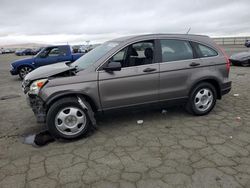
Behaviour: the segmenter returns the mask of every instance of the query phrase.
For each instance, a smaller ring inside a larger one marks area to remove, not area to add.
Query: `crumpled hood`
[[[19,65],[20,64],[24,64],[24,63],[28,64],[32,64],[32,63],[34,60],[33,56],[32,58],[26,58],[14,61],[15,62],[11,63],[13,67],[15,67]]]
[[[249,57],[250,59],[250,52],[242,52],[234,54],[230,57],[230,59],[235,60],[241,60],[241,59]]]
[[[69,70],[76,69],[73,67],[71,67],[66,64],[66,62],[61,62],[63,63],[57,63],[50,65],[40,67],[34,70],[27,75],[26,74],[25,80],[33,81],[34,80],[45,78],[65,72]]]

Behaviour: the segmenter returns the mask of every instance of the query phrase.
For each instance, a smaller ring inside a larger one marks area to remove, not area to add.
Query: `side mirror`
[[[119,62],[110,62],[107,66],[103,68],[105,71],[109,72],[116,71],[120,71],[121,69],[121,63]]]

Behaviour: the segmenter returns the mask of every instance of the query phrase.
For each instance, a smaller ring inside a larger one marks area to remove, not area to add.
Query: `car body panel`
[[[88,96],[93,100],[98,109],[101,109],[101,105],[99,96],[98,79],[97,81],[98,73],[95,71],[90,71],[84,70],[77,73],[73,76],[65,77],[59,77],[55,79],[51,79],[42,89],[40,93],[40,97],[48,104],[55,99],[64,95],[75,94],[80,94]],[[91,70],[94,70],[94,66],[93,69]]]
[[[157,101],[158,99],[159,75],[159,64],[157,63],[155,64],[145,65],[141,66],[127,67],[124,68],[120,71],[115,71],[112,73],[107,72],[103,70],[99,72],[99,93],[101,97],[101,101],[103,109],[104,110],[113,108],[122,107],[150,102]],[[156,71],[147,73],[143,71],[148,68],[156,69],[154,70]]]
[[[155,34],[151,35],[147,35],[127,37],[111,40],[111,42],[118,42],[119,44],[110,50],[90,66],[70,76],[54,76],[65,71],[72,71],[73,69],[64,64],[58,64],[57,68],[46,66],[28,74],[24,81],[31,82],[38,79],[48,77],[49,82],[39,91],[39,96],[47,106],[60,97],[73,94],[86,96],[92,99],[97,111],[103,111],[148,103],[152,103],[167,100],[187,98],[191,89],[199,82],[205,80],[213,80],[219,85],[219,89],[222,88],[225,90],[219,92],[224,94],[230,91],[231,87],[231,83],[228,79],[229,70],[227,66],[227,62],[223,53],[219,47],[207,36],[193,35],[172,35]],[[102,69],[107,65],[109,59],[123,48],[131,44],[138,42],[152,40],[157,41],[162,39],[171,39],[186,40],[190,42],[197,42],[205,45],[215,50],[218,54],[213,57],[199,57],[194,56],[193,59],[168,62],[169,63],[162,62],[159,50],[159,43],[156,47],[154,64],[127,67],[123,68],[119,71],[108,72]],[[148,73],[143,72],[147,68],[154,68],[155,71]],[[199,63],[199,65],[194,67],[190,66],[191,63]]]
[[[60,63],[59,63],[51,65],[43,66],[38,69],[36,69],[28,74],[26,77],[26,80],[35,80],[43,78],[45,78],[61,73],[75,68],[73,67],[71,67],[66,64],[66,62],[62,62]]]

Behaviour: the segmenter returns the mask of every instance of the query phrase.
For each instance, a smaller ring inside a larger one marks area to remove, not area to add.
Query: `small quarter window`
[[[198,49],[198,53],[200,58],[209,57],[217,56],[218,54],[216,51],[211,48],[201,44],[196,43],[198,44],[196,44],[197,48],[195,49]]]

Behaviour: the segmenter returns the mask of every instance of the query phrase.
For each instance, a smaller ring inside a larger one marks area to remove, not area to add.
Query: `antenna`
[[[190,34],[189,33],[191,29],[191,26],[186,33],[186,34]]]

